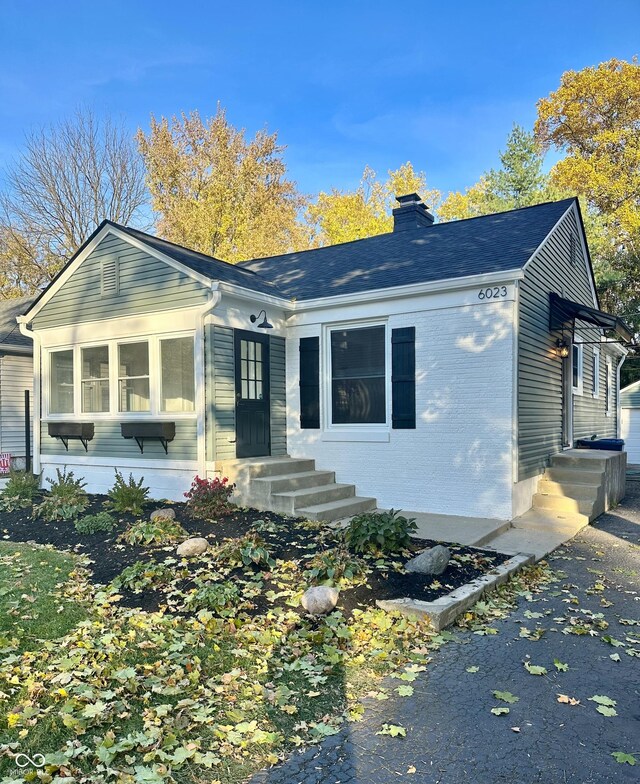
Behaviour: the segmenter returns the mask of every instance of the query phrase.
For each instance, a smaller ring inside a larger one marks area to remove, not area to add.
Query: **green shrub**
[[[391,510],[384,512],[369,512],[358,515],[353,518],[344,533],[345,540],[350,550],[357,552],[396,552],[406,547],[409,543],[411,533],[418,529],[414,518],[408,519],[400,515],[399,511]]]
[[[148,500],[149,488],[143,486],[144,478],[142,477],[137,483],[134,479],[132,474],[130,473],[128,481],[125,481],[122,473],[115,469],[115,484],[107,493],[109,500],[105,502],[105,506],[111,508],[115,511],[121,513],[130,513],[134,515],[141,515],[144,507]]]
[[[65,520],[75,519],[85,510],[89,503],[88,496],[84,489],[86,483],[79,479],[74,479],[74,472],[56,469],[57,480],[47,479],[52,487],[41,503],[33,508],[36,516],[41,517],[48,521]]]
[[[129,527],[121,536],[124,541],[131,545],[169,544],[188,536],[187,531],[178,523],[174,520],[167,518],[157,518],[154,520],[140,520]]]
[[[263,539],[256,534],[248,534],[242,537],[228,540],[219,547],[215,553],[218,560],[225,562],[231,566],[244,566],[255,565],[261,568],[272,568],[276,565]]]
[[[108,532],[113,530],[117,524],[115,519],[108,512],[100,512],[93,515],[87,515],[80,518],[75,521],[75,527],[79,534],[92,534],[98,532]]]
[[[137,561],[130,566],[125,568],[112,582],[113,586],[118,589],[122,588],[133,591],[138,591],[167,584],[173,576],[171,571],[168,567],[153,561]]]
[[[337,584],[342,580],[352,580],[366,571],[366,564],[362,559],[355,557],[343,547],[336,547],[316,554],[308,563],[306,577],[308,582]]]
[[[215,611],[219,613],[234,606],[239,596],[239,590],[235,585],[229,582],[219,583],[211,583],[196,581],[196,585],[195,590],[189,593],[186,599],[185,606],[190,610],[196,611],[202,609]]]
[[[228,514],[234,506],[228,501],[235,488],[234,484],[229,485],[227,477],[221,478],[207,479],[196,476],[193,481],[190,490],[183,494],[187,499],[186,504],[194,516],[210,520]]]
[[[29,472],[13,470],[11,470],[7,484],[0,497],[0,511],[11,512],[31,506],[34,498],[39,491],[39,477]]]

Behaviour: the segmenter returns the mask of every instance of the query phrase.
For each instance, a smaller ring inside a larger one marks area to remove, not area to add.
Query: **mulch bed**
[[[120,522],[112,532],[82,535],[77,532],[72,522],[48,522],[31,517],[31,509],[0,513],[0,538],[10,541],[44,544],[85,556],[90,560],[91,580],[97,584],[108,584],[126,567],[137,561],[162,560],[175,554],[175,547],[150,547],[134,546],[118,541],[118,537],[137,519],[130,515],[113,515]],[[387,557],[384,562],[369,558],[371,570],[365,585],[359,585],[341,592],[339,606],[348,615],[357,607],[375,606],[375,600],[406,597],[431,601],[481,576],[505,561],[509,556],[492,551],[447,544],[452,553],[452,560],[443,574],[437,577],[403,572],[400,565],[413,553]],[[247,534],[257,520],[273,522],[277,530],[260,532],[274,559],[304,563],[318,549],[318,531],[304,525],[303,521],[268,512],[239,508],[216,522],[193,518],[183,503],[170,504],[176,514],[176,519],[191,536],[203,536],[213,545]],[[122,590],[121,604],[151,611],[157,610],[167,603],[161,591],[148,590],[140,593]],[[90,505],[84,514],[93,514],[104,510],[105,495],[92,495]],[[278,600],[267,602],[258,596],[253,602],[252,614],[263,612],[279,604]],[[414,553],[439,543],[431,540],[413,539],[410,550]],[[263,594],[270,590],[278,591],[277,581],[272,584],[266,574],[263,581]],[[167,503],[151,502],[145,508],[145,518],[155,509],[165,507]],[[189,565],[197,569],[198,558],[189,559]],[[237,569],[238,577],[246,576],[247,570]],[[185,581],[185,589],[189,589],[189,581]]]

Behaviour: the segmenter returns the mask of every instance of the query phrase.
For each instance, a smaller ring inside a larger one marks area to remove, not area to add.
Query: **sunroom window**
[[[59,351],[50,353],[50,414],[68,414],[74,412],[73,364],[73,349]]]
[[[145,341],[141,342],[120,344],[118,348],[118,375],[119,411],[124,412],[141,412],[150,410],[149,359],[149,344]]]
[[[81,349],[82,363],[81,393],[82,413],[100,413],[109,412],[110,408],[109,391],[109,351],[107,345],[85,348]]]
[[[386,423],[385,326],[380,326],[333,330],[331,334],[331,366],[332,384],[331,395],[332,425],[354,424],[377,424]]]
[[[161,387],[162,391],[161,410],[167,412],[190,412],[195,410],[194,342],[192,337],[181,337],[161,340],[160,344],[161,358]]]

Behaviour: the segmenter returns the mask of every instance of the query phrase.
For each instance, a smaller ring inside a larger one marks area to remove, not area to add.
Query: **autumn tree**
[[[391,210],[396,205],[395,196],[417,192],[429,206],[436,208],[440,201],[440,192],[428,188],[424,172],[415,172],[411,163],[407,162],[395,170],[388,171],[386,181],[379,181],[374,170],[366,166],[358,187],[352,191],[341,191],[333,188],[329,193],[321,192],[314,203],[307,208],[306,219],[313,246],[331,245],[369,237],[393,230]]]
[[[4,298],[34,293],[49,282],[105,217],[120,223],[143,223],[143,207],[147,198],[142,164],[133,140],[126,130],[109,119],[99,120],[91,111],[85,110],[55,125],[35,131],[27,137],[24,150],[6,172],[6,188],[0,195],[0,297]]]
[[[565,155],[552,169],[551,180],[559,187],[585,196],[590,206],[608,218],[609,223],[617,229],[621,239],[636,242],[640,229],[640,66],[635,60],[631,63],[612,59],[597,66],[564,73],[558,89],[538,102],[538,118],[535,125],[536,138],[545,149],[554,147]]]
[[[304,244],[303,232],[297,220],[298,210],[305,204],[293,181],[287,179],[282,147],[277,143],[277,134],[260,131],[251,139],[247,139],[244,128],[239,130],[229,123],[224,109],[219,106],[214,117],[203,119],[197,111],[168,119],[151,117],[150,132],[138,131],[137,139],[147,170],[147,183],[151,193],[153,209],[157,216],[156,230],[164,238],[230,262],[287,252]]]
[[[482,175],[476,184],[466,189],[465,193],[457,192],[450,193],[438,211],[439,218],[446,221],[473,217],[528,206],[555,198],[558,194],[553,192],[547,177],[543,172],[544,156],[536,143],[533,133],[528,132],[516,123],[507,140],[505,150],[500,153],[501,168],[490,170]]]

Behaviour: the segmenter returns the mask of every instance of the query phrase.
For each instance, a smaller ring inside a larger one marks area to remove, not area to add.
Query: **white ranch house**
[[[604,332],[631,338],[621,320],[600,311],[578,203],[573,199],[438,225],[415,194],[399,199],[392,233],[344,244],[232,265],[105,220],[19,321],[23,334],[33,339],[35,366],[35,470],[50,475],[64,464],[86,479],[90,491],[103,492],[113,484],[114,468],[144,477],[154,496],[180,499],[194,476],[230,475],[238,481],[241,501],[329,520],[375,506],[508,520],[532,507],[540,478],[552,457],[582,438],[612,438],[620,434],[618,378],[626,350]]]

